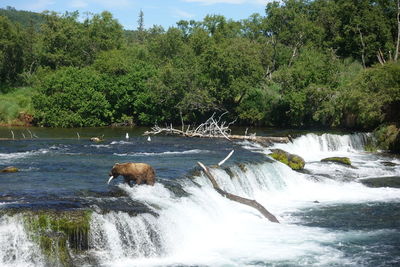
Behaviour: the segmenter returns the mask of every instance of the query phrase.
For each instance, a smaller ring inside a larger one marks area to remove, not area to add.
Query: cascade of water
[[[293,142],[288,144],[276,144],[274,147],[283,149],[291,153],[299,155],[308,160],[319,160],[324,157],[335,155],[348,155],[351,153],[364,150],[364,147],[371,135],[368,133],[357,133],[349,135],[324,134],[320,135],[310,133],[299,137],[293,140]]]
[[[160,254],[161,252],[159,231],[157,225],[155,224],[156,220],[153,215],[145,214],[131,217],[129,214],[121,212],[110,212],[110,213],[103,215],[96,213],[92,214],[92,219],[90,225],[90,246],[94,248],[93,252],[104,261],[114,261],[124,257],[130,257],[134,258],[145,257],[154,257]]]
[[[266,162],[261,164],[242,164],[233,166],[227,169],[212,169],[213,174],[221,187],[226,191],[246,197],[256,199],[281,220],[282,224],[274,225],[258,214],[255,210],[225,199],[215,192],[207,179],[201,175],[194,178],[195,184],[187,180],[181,180],[182,188],[189,193],[188,197],[177,198],[162,185],[134,187],[121,186],[134,200],[145,203],[155,211],[159,216],[145,214],[132,217],[125,213],[94,214],[92,224],[92,245],[102,263],[120,266],[173,264],[190,265],[211,265],[215,266],[226,265],[238,266],[245,265],[254,260],[269,261],[293,260],[295,258],[304,258],[304,265],[315,263],[322,264],[333,262],[344,263],[341,252],[325,246],[324,242],[332,243],[344,237],[340,234],[328,233],[318,228],[309,228],[291,224],[292,220],[290,213],[308,207],[315,207],[315,199],[326,205],[338,203],[357,203],[367,201],[384,201],[398,199],[398,190],[385,188],[378,189],[365,187],[358,183],[343,183],[321,177],[317,181],[306,174],[295,172],[283,164]],[[283,251],[291,251],[291,256]]]
[[[40,250],[37,244],[32,241],[28,236],[25,230],[22,217],[17,215],[11,217],[11,216],[4,215],[0,217],[0,265],[3,266],[14,266],[12,267],[19,266],[45,266]]]

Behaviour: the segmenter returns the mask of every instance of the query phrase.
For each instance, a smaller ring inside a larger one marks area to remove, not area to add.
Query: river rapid
[[[346,134],[320,134],[306,133],[294,138],[293,142],[266,148],[246,141],[232,142],[222,139],[204,139],[156,136],[149,141],[141,134],[143,130],[98,128],[61,130],[37,129],[14,129],[14,134],[21,140],[0,140],[0,169],[11,165],[19,168],[20,172],[0,175],[0,209],[28,210],[45,209],[91,209],[88,253],[94,262],[79,261],[79,265],[95,266],[398,266],[400,259],[400,189],[392,187],[368,187],[361,183],[361,179],[374,178],[400,177],[400,159],[390,154],[365,152],[363,147],[369,135],[364,133]],[[0,266],[47,266],[46,260],[36,242],[29,237],[19,212],[0,216]],[[107,186],[108,173],[115,162],[146,162],[155,168],[158,180],[154,187],[146,185],[130,187],[123,184],[120,177]],[[218,194],[197,166],[198,160],[209,166],[221,161],[232,149],[236,151],[222,168],[212,168],[211,172],[224,190],[237,195],[257,200],[276,216],[281,224],[271,223],[254,209],[229,200]],[[272,148],[280,148],[303,157],[306,163],[304,172],[297,172],[267,156]],[[351,159],[353,167],[319,161],[329,156],[345,156]],[[101,143],[91,143],[87,137],[103,135],[106,140]],[[10,130],[3,128],[0,132],[0,137],[10,137]],[[123,192],[123,197],[115,193]]]

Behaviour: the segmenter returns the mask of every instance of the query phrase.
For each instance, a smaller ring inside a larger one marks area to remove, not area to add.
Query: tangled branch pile
[[[195,128],[191,129],[191,125],[187,126],[185,131],[185,126],[182,121],[182,128],[181,130],[173,128],[172,124],[168,127],[162,128],[157,125],[151,128],[151,131],[146,131],[143,135],[154,135],[162,133],[172,135],[180,135],[190,137],[223,137],[229,140],[229,137],[231,133],[230,127],[235,121],[228,123],[225,121],[221,121],[222,117],[228,112],[224,112],[217,120],[214,117],[215,113],[205,122],[201,124]]]

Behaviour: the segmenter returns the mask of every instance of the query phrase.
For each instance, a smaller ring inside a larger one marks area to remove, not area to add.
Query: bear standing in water
[[[155,181],[155,172],[153,168],[149,165],[145,163],[116,163],[113,167],[109,174],[110,176],[109,181],[108,179],[108,184],[114,179],[120,175],[124,177],[124,182],[128,184],[128,185],[132,187],[131,181],[134,181],[138,185],[145,183],[149,185],[154,185]]]

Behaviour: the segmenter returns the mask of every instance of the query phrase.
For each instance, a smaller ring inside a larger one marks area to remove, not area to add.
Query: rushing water
[[[304,134],[288,144],[278,144],[274,146],[303,157],[306,161],[305,172],[299,173],[268,157],[269,149],[246,142],[230,142],[226,140],[197,139],[155,136],[149,141],[132,130],[127,140],[124,129],[91,129],[80,133],[81,139],[77,139],[76,130],[71,130],[59,138],[58,133],[39,129],[33,132],[40,138],[31,140],[0,141],[0,168],[11,165],[17,166],[21,172],[0,176],[0,208],[49,208],[60,209],[89,208],[94,211],[90,220],[89,253],[99,266],[397,266],[400,261],[400,189],[387,187],[370,188],[363,185],[359,180],[371,177],[389,177],[400,176],[400,159],[389,155],[364,152],[363,147],[368,134],[337,135],[333,134]],[[24,230],[22,218],[17,214],[0,217],[0,266],[41,266],[45,264],[39,248]],[[121,177],[107,186],[107,175],[114,162],[146,162],[155,167],[158,181],[155,186],[142,185],[131,188],[122,184]],[[216,164],[228,154],[233,148],[235,152],[222,169],[214,168],[212,172],[223,189],[234,194],[257,200],[280,220],[280,224],[271,223],[253,209],[222,197],[214,190],[208,180],[197,171],[196,162],[200,161],[208,165]],[[319,161],[328,156],[345,156],[351,159],[353,167]],[[91,143],[85,137],[104,134],[107,141],[97,144]],[[123,190],[129,197],[116,197],[111,194],[116,190]],[[395,166],[384,166],[387,161],[393,162]]]

